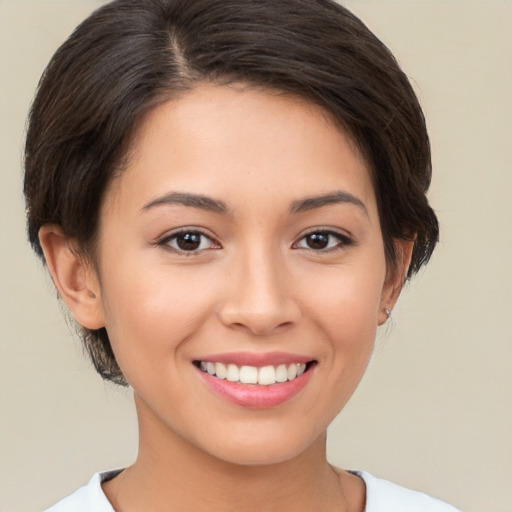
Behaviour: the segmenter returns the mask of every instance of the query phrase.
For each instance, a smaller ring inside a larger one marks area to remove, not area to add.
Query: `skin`
[[[43,226],[40,237],[55,284],[77,321],[88,328],[107,327],[116,358],[134,392],[140,431],[139,453],[136,462],[103,488],[117,512],[193,510],[316,510],[363,511],[365,499],[364,484],[358,477],[331,467],[325,459],[326,428],[350,398],[363,375],[372,352],[377,326],[384,323],[398,296],[413,244],[397,241],[400,257],[397,271],[388,273],[374,191],[366,162],[349,138],[331,123],[326,112],[298,98],[236,86],[216,86],[204,84],[178,99],[159,106],[145,118],[133,143],[129,165],[107,192],[102,210],[96,265],[78,256],[73,243],[58,226]],[[307,386],[292,398],[276,407],[253,409],[226,401],[206,387],[193,363],[207,355],[241,351],[257,353],[277,351],[303,355],[315,361]],[[198,251],[181,251],[173,234],[181,228],[204,231]],[[181,202],[173,193],[202,195],[222,203],[226,211],[213,211]],[[344,200],[293,208],[305,199],[341,193]],[[327,248],[312,247],[308,232],[329,231]]]

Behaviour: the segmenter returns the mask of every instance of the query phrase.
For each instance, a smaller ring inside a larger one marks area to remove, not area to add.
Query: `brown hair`
[[[407,78],[386,46],[367,29],[363,23],[346,9],[330,0],[117,0],[100,8],[81,24],[55,54],[44,72],[31,110],[26,143],[24,191],[26,195],[29,239],[36,253],[43,258],[37,232],[46,223],[58,223],[68,236],[75,239],[83,253],[91,256],[97,232],[100,207],[106,187],[122,167],[131,138],[142,117],[158,104],[185,92],[201,81],[220,83],[241,82],[298,95],[325,108],[353,139],[365,156],[372,172],[388,265],[392,269],[397,260],[393,240],[416,237],[408,278],[428,261],[438,239],[438,223],[425,195],[431,180],[430,146],[422,110]],[[82,329],[83,340],[97,370],[103,378],[122,384],[126,383],[113,354],[107,332],[103,328],[95,331]]]

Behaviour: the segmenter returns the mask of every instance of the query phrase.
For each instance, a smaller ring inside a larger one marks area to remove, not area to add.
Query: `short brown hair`
[[[55,222],[87,253],[93,247],[98,226],[100,208],[106,188],[116,173],[120,172],[132,136],[142,117],[157,105],[191,89],[199,82],[227,83],[241,82],[298,95],[325,108],[361,149],[372,172],[387,260],[390,269],[397,262],[393,240],[416,237],[408,278],[429,260],[438,239],[438,221],[425,196],[431,177],[430,146],[422,110],[407,78],[388,49],[357,17],[332,0],[117,0],[101,7],[82,23],[54,55],[43,75],[31,110],[26,143],[24,192],[26,197],[29,239],[35,251],[43,257],[38,235],[41,225]],[[97,370],[103,378],[122,384],[127,384],[115,360],[106,329],[93,331],[82,329],[83,340]]]

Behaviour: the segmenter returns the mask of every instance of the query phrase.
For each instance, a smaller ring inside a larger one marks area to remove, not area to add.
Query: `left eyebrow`
[[[293,202],[290,210],[292,214],[298,213],[334,204],[345,203],[352,204],[363,210],[367,217],[368,215],[368,211],[363,201],[350,193],[343,191],[336,191],[323,195],[310,197],[299,200]]]

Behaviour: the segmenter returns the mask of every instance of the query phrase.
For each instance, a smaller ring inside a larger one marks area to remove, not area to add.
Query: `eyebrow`
[[[229,209],[224,201],[217,200],[206,196],[188,193],[175,192],[171,192],[155,199],[146,204],[140,211],[146,211],[156,206],[177,204],[222,214],[227,214]]]
[[[291,209],[291,213],[298,213],[334,204],[345,203],[352,204],[362,209],[368,217],[368,211],[363,201],[350,193],[343,191],[336,191],[323,195],[309,197],[301,200],[293,201]]]
[[[228,214],[230,211],[225,202],[202,195],[179,192],[170,192],[151,201],[142,207],[141,212],[146,211],[156,206],[177,204],[222,214]],[[318,208],[330,205],[342,203],[352,204],[362,209],[368,217],[368,212],[364,203],[357,197],[345,191],[336,191],[327,194],[309,197],[299,200],[293,201],[290,211],[293,214],[299,213]]]

